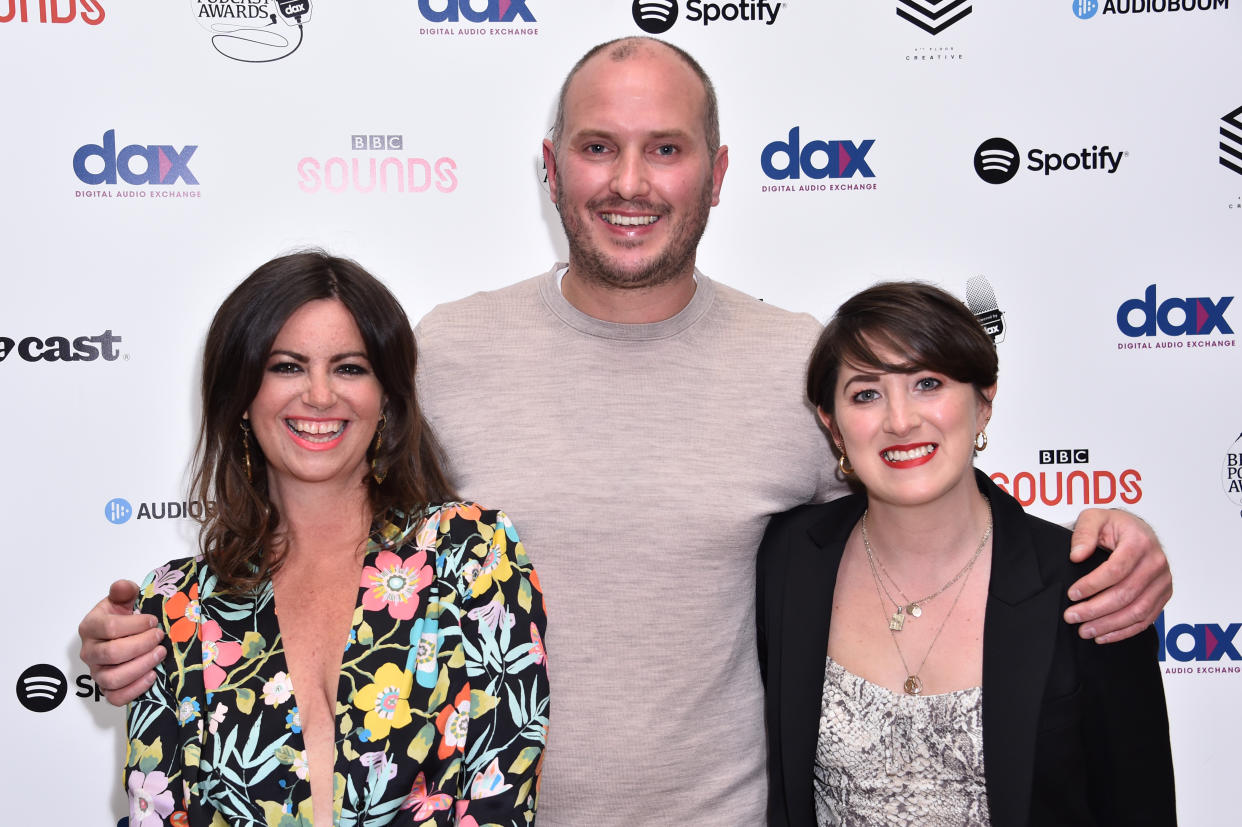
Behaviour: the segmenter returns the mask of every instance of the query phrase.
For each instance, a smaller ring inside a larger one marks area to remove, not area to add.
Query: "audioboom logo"
[[[104,516],[111,524],[118,525],[128,522],[132,516],[137,520],[189,519],[200,520],[207,514],[214,512],[215,505],[214,501],[184,501],[140,502],[136,512],[127,499],[118,497],[111,500],[105,505]]]
[[[989,281],[983,275],[969,278],[966,285],[967,305],[996,345],[1005,340],[1005,330],[1004,313],[999,309],[995,294]]]
[[[1101,15],[1132,14],[1228,10],[1230,0],[1103,0]],[[1074,0],[1074,12],[1081,19],[1087,19],[1095,14],[1094,8],[1088,13],[1080,13],[1079,5],[1099,6],[1098,0]]]
[[[1219,145],[1222,153],[1220,157],[1220,164],[1237,173],[1242,174],[1242,105],[1223,117],[1220,129],[1221,140]]]
[[[953,25],[971,13],[973,8],[969,0],[899,0],[896,10],[897,16],[917,26],[932,35],[936,35]]]
[[[1061,171],[1077,172],[1082,171],[1102,172],[1111,175],[1116,173],[1123,158],[1128,156],[1128,152],[1114,151],[1107,145],[1094,145],[1077,151],[1053,152],[1038,148],[1031,148],[1027,153],[1027,170],[1043,173],[1045,177]],[[1005,138],[995,137],[982,142],[974,153],[974,167],[977,174],[984,181],[993,184],[1002,184],[1012,179],[1018,171],[1020,154],[1015,144]]]
[[[111,523],[117,525],[127,522],[133,514],[133,509],[129,502],[123,498],[114,498],[107,503],[104,510],[105,518]]]
[[[1080,19],[1089,19],[1095,15],[1099,8],[1098,0],[1073,0],[1073,11],[1076,17]]]
[[[1009,493],[1025,507],[1039,502],[1046,506],[1067,505],[1106,505],[1114,503],[1132,505],[1142,499],[1141,473],[1132,467],[1121,470],[1079,468],[1050,470],[1042,467],[1038,472],[1025,470],[1012,474],[1001,472],[992,473],[990,477],[1000,487]],[[1090,464],[1090,450],[1085,448],[1067,449],[1043,449],[1038,452],[1037,458],[1039,466],[1058,465],[1084,466]]]
[[[218,53],[233,60],[250,63],[267,63],[287,58],[299,49],[303,39],[303,25],[309,22],[311,17],[311,0],[190,0],[198,23],[211,34],[211,44]]]
[[[1016,175],[1019,165],[1019,153],[1017,148],[1010,140],[1000,137],[995,137],[985,141],[977,148],[974,158],[974,167],[980,178],[991,184],[1000,184],[1008,182]]]
[[[451,193],[458,187],[457,164],[452,157],[439,157],[434,162],[422,157],[405,156],[403,134],[353,134],[350,139],[350,150],[354,153],[348,157],[332,156],[323,159],[311,156],[302,157],[297,163],[298,188],[306,193],[378,192],[423,193],[433,189],[441,193]]]
[[[1222,489],[1231,502],[1238,506],[1242,506],[1242,435],[1241,433],[1227,451],[1222,462],[1221,475]]]
[[[38,713],[50,712],[59,706],[66,697],[68,683],[63,673],[55,666],[48,664],[37,664],[28,668],[19,676],[16,686],[17,699],[26,709]]]
[[[122,337],[114,334],[109,328],[101,334],[92,336],[80,336],[72,339],[62,336],[50,336],[43,339],[32,336],[16,341],[8,336],[0,336],[0,362],[4,361],[12,352],[25,362],[69,362],[94,361],[101,358],[108,362],[116,361],[122,355],[113,347],[122,341]]]
[[[30,22],[60,24],[70,23],[79,20],[88,25],[99,25],[105,17],[105,12],[98,0],[37,0],[37,17],[31,17],[36,12],[34,0],[8,0],[8,12],[0,13],[0,23],[17,22],[25,23]],[[0,1],[0,9],[5,5]]]

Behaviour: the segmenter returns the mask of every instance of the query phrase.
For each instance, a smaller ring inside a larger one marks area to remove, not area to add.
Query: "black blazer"
[[[1176,817],[1168,724],[1153,628],[1121,643],[1102,645],[1083,640],[1060,616],[1068,605],[1067,588],[1105,558],[1101,551],[1081,565],[1069,562],[1069,531],[1024,513],[1019,504],[977,470],[978,486],[991,502],[994,524],[992,565],[985,615],[983,663],[983,733],[986,785],[993,827],[1025,825],[1174,825]],[[822,505],[803,506],[772,519],[758,557],[757,612],[769,753],[769,824],[775,827],[814,827],[813,775],[833,593],[845,542],[866,507],[866,496],[856,495]]]

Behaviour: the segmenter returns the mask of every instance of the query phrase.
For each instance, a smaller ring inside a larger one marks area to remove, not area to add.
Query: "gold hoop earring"
[[[838,460],[838,467],[842,474],[846,476],[853,475],[854,470],[847,457],[843,452]]]
[[[249,439],[250,429],[244,419],[240,422],[240,428],[242,432],[244,471],[248,482],[253,483],[253,477],[251,459],[249,448]]]
[[[387,471],[380,471],[377,467],[376,461],[382,442],[382,433],[386,426],[386,415],[382,414],[377,427],[375,444],[372,452],[371,469],[373,479],[377,485],[382,485],[387,475]]]
[[[980,452],[985,450],[988,444],[988,439],[986,431],[980,431],[976,436],[974,443],[975,451]]]

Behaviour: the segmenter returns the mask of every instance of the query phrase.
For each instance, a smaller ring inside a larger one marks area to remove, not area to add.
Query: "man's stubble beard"
[[[685,215],[665,248],[652,260],[642,263],[636,271],[622,270],[606,252],[591,242],[589,232],[575,204],[567,201],[558,205],[562,225],[568,240],[572,273],[585,281],[609,288],[623,290],[648,289],[668,283],[693,266],[698,246],[707,224],[712,204],[713,181],[709,176],[691,213]],[[627,201],[617,198],[602,198],[587,202],[586,207],[593,215],[602,211],[632,209],[659,215],[661,222],[671,219],[670,211],[640,199]],[[643,242],[618,242],[619,247],[639,247]]]

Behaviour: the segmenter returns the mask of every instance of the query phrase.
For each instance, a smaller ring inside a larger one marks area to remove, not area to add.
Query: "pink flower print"
[[[530,651],[532,658],[536,664],[543,664],[546,659],[546,651],[537,627],[535,623],[531,622],[530,627],[530,631],[532,643]]]
[[[290,677],[284,671],[280,671],[264,684],[262,692],[264,703],[275,707],[287,702],[294,691]]]
[[[470,799],[480,799],[495,796],[511,789],[511,785],[505,782],[504,777],[499,768],[498,758],[494,758],[484,771],[480,773],[476,773],[471,783],[470,794]]]
[[[128,778],[128,792],[130,807],[130,827],[162,827],[164,817],[171,814],[174,808],[173,794],[167,789],[168,783],[167,776],[162,772],[154,771],[148,774],[136,770]]]
[[[242,652],[241,644],[234,641],[221,641],[222,631],[218,623],[213,620],[201,624],[199,628],[204,669],[204,685],[207,692],[213,692],[223,683],[227,675],[223,667],[231,666],[240,659]]]
[[[430,584],[433,578],[433,570],[426,564],[427,552],[420,551],[403,560],[394,552],[382,551],[376,555],[374,566],[365,566],[361,577],[360,586],[365,589],[361,605],[367,611],[380,611],[386,609],[393,619],[412,620],[419,605],[418,592]]]

